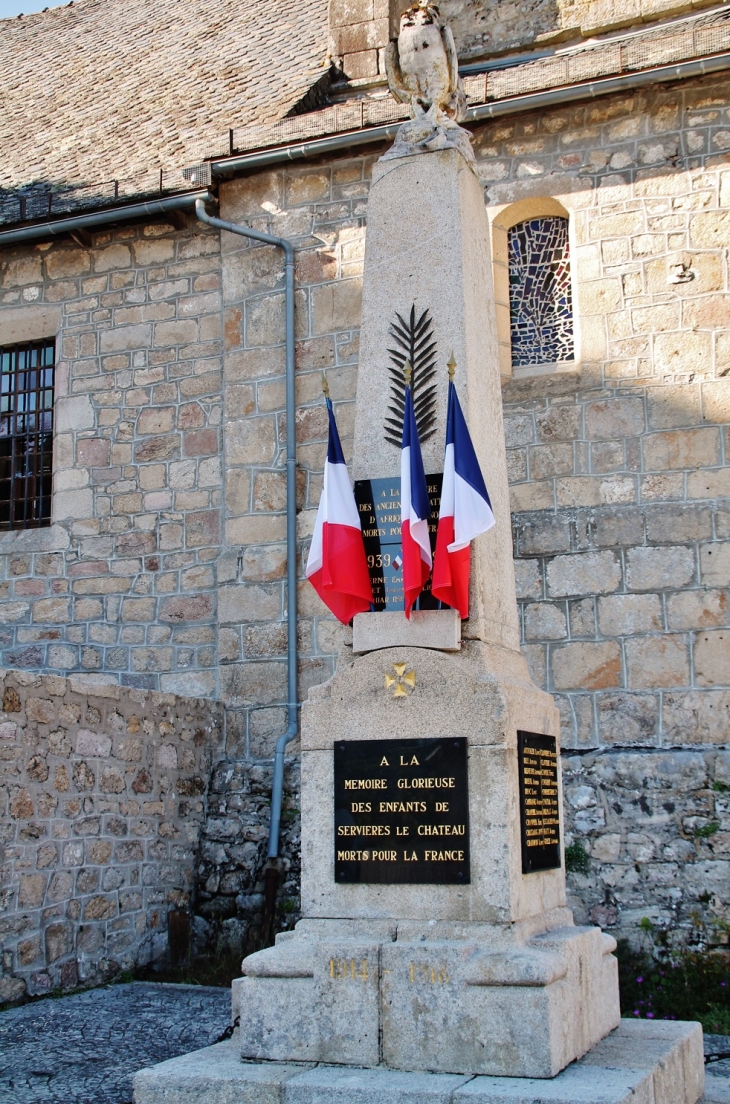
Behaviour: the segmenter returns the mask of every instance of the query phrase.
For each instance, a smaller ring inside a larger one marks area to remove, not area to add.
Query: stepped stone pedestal
[[[458,365],[456,383],[491,497],[497,523],[473,547],[469,619],[459,635],[452,611],[435,611],[421,620],[371,613],[355,633],[357,651],[343,653],[333,679],[311,691],[302,711],[302,919],[273,946],[246,958],[232,997],[240,1028],[234,1044],[165,1064],[136,1078],[136,1104],[232,1101],[346,1104],[448,1102],[452,1104],[578,1104],[695,1104],[703,1088],[701,1033],[697,1025],[620,1023],[615,941],[595,927],[576,927],[566,903],[559,831],[562,824],[558,714],[551,696],[533,684],[520,653],[488,230],[481,185],[460,152],[450,149],[386,161],[376,168],[369,204],[354,460],[354,478],[398,477],[401,450],[386,441],[388,328],[395,315],[430,310],[439,353],[437,431],[424,448],[425,471],[439,472],[443,460],[448,359],[453,350]]]
[[[134,1080],[134,1104],[380,1104],[694,1104],[703,1095],[704,1079],[701,1026],[697,1024],[623,1020],[619,1027],[581,1059],[550,1080],[393,1071],[312,1064],[241,1062],[237,1038],[175,1059],[138,1073]]]

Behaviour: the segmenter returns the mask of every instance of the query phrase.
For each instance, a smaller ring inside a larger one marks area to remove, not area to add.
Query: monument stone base
[[[243,1059],[328,1062],[355,1066],[500,1076],[550,1078],[601,1040],[620,1021],[614,940],[594,927],[574,927],[569,909],[557,909],[535,921],[501,927],[487,924],[356,920],[302,920],[294,932],[279,935],[275,946],[244,959],[244,976],[233,983],[234,1012],[242,1011],[241,1052]]]
[[[134,1104],[255,1104],[494,1104],[697,1104],[704,1091],[702,1027],[696,1023],[636,1020],[622,1020],[619,1026],[586,1055],[551,1080],[394,1071],[326,1065],[243,1062],[239,1057],[240,1044],[236,1038],[138,1072],[134,1080]]]

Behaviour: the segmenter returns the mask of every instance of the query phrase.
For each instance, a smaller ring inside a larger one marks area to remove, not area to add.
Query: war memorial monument
[[[703,1091],[702,1033],[699,1024],[620,1020],[615,941],[596,927],[576,927],[565,898],[558,713],[550,695],[535,686],[520,655],[496,335],[482,306],[493,298],[487,219],[468,134],[460,125],[464,106],[451,34],[435,8],[423,4],[406,12],[388,58],[391,90],[411,105],[411,116],[375,170],[369,202],[353,472],[375,587],[374,610],[354,617],[352,654],[343,654],[334,678],[313,690],[302,709],[302,917],[294,931],[278,935],[275,946],[248,956],[233,989],[233,1012],[240,1025],[232,1040],[141,1072],[135,1082],[135,1104],[360,1104],[442,1102],[457,1104],[696,1104]],[[416,344],[435,347],[436,372],[419,410],[432,416],[422,440],[424,467],[435,495],[443,465],[448,355],[453,352],[456,385],[489,490],[496,524],[473,544],[469,620],[427,601],[407,621],[392,567],[398,552],[390,527],[400,491],[388,357],[395,317],[401,326],[421,327]]]

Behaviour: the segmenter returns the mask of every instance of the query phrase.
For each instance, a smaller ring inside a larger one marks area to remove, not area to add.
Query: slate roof
[[[33,191],[99,183],[125,177],[147,177],[203,159],[214,152],[208,145],[227,133],[231,125],[272,122],[281,117],[322,77],[328,39],[327,0],[84,0],[34,15],[0,21],[0,191],[35,185]]]

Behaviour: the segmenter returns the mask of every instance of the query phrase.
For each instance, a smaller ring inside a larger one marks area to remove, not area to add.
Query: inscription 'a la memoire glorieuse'
[[[468,883],[469,877],[468,802],[466,771],[466,740],[425,740],[351,741],[335,746],[335,878],[341,882],[389,882]]]

